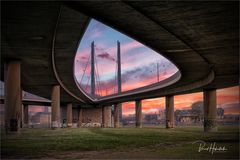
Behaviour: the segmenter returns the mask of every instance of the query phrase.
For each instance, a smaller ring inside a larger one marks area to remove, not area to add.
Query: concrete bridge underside
[[[50,98],[52,85],[61,82],[61,102],[72,102],[93,103],[84,94],[80,92],[74,80],[73,67],[74,58],[77,47],[86,28],[91,17],[101,21],[132,37],[160,53],[177,65],[181,72],[182,76],[178,82],[168,87],[147,92],[100,101],[104,103],[134,100],[140,98],[147,98],[163,96],[170,94],[178,94],[199,91],[209,88],[220,88],[237,85],[239,72],[239,48],[238,37],[239,33],[238,14],[239,10],[235,2],[156,2],[152,3],[142,2],[83,2],[65,3],[43,2],[3,2],[2,7],[2,37],[1,46],[2,50],[1,77],[3,81],[3,69],[4,62],[13,59],[17,59],[21,60],[21,84],[23,89],[35,94],[46,98]]]
[[[1,47],[1,80],[4,80],[4,64],[16,60],[20,62],[21,70],[20,75],[21,79],[20,84],[23,90],[27,91],[45,98],[52,99],[51,96],[57,95],[53,103],[59,99],[65,104],[74,103],[80,106],[85,105],[109,105],[129,101],[139,100],[150,98],[196,92],[216,89],[238,85],[239,81],[239,14],[238,2],[136,2],[127,1],[105,2],[100,1],[98,2],[2,2],[1,15],[2,24],[1,29],[2,36]],[[91,18],[91,17],[101,21],[106,24],[135,39],[156,51],[164,56],[174,63],[180,70],[181,76],[180,80],[173,84],[163,88],[157,88],[155,83],[152,87],[153,89],[146,88],[129,91],[120,95],[113,95],[94,101],[88,98],[84,93],[79,90],[75,80],[73,71],[74,59],[78,45]],[[140,109],[141,104],[137,103]]]

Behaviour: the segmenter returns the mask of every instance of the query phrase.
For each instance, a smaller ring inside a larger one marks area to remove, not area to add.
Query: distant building
[[[201,115],[199,114],[198,114],[191,109],[187,109],[189,110],[176,110],[174,114],[175,114],[175,118],[176,124],[193,124],[193,123],[197,124],[201,124],[203,119]]]
[[[160,115],[156,113],[154,114],[145,114],[144,119],[146,124],[147,123],[154,124],[158,124],[158,121],[160,118],[159,119]]]
[[[224,114],[223,119],[219,119],[218,122],[220,124],[231,124],[229,125],[235,124],[239,124],[240,116],[235,114],[236,115],[230,114],[226,115],[225,116]]]
[[[131,114],[127,116],[123,116],[122,119],[122,124],[126,126],[127,125],[131,125],[135,124],[135,114]]]

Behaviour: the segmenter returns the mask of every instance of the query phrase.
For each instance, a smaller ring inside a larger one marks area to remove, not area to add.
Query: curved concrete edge
[[[164,80],[157,83],[155,83],[150,85],[135,89],[129,91],[123,92],[119,95],[112,95],[105,97],[101,98],[95,102],[99,102],[104,101],[115,98],[120,98],[126,96],[131,96],[133,95],[142,93],[156,90],[169,86],[175,83],[181,79],[181,74],[179,70],[178,72],[177,72],[173,75],[166,79],[164,79]]]
[[[132,90],[124,92],[120,95],[116,94],[101,98],[97,99],[94,99],[91,97],[85,92],[83,90],[80,86],[74,74],[74,70],[75,64],[73,66],[73,70],[74,80],[76,85],[81,93],[89,99],[90,103],[105,103],[106,101],[113,102],[117,99],[119,99],[123,98],[127,96],[135,96],[139,94],[148,94],[148,92],[156,91],[157,90],[162,89],[171,85],[179,81],[182,77],[181,70],[176,66],[178,68],[178,72],[166,79],[160,82],[156,83],[146,86]],[[54,33],[53,41],[52,46],[52,63],[55,76],[57,80],[60,85],[69,95],[73,97],[80,102],[84,103],[88,103],[70,91],[64,84],[58,74],[58,72],[55,65],[55,46],[57,31],[58,25],[60,20],[61,12],[61,7],[59,11],[59,16],[56,25]],[[165,95],[169,94],[173,94],[182,92],[198,88],[208,84],[214,79],[214,73],[215,72],[211,71],[207,78],[203,78],[203,80],[197,81],[191,84],[177,88],[171,89],[165,92],[160,92]],[[77,52],[74,56],[76,57]],[[158,95],[154,96],[157,97],[157,96]],[[114,100],[111,99],[116,99]]]
[[[61,80],[58,74],[55,63],[55,46],[56,40],[57,30],[59,23],[61,15],[62,5],[61,7],[60,5],[59,12],[56,24],[54,31],[52,45],[52,52],[51,57],[52,61],[52,65],[54,73],[55,76],[57,80],[60,85],[69,95],[73,97],[77,100],[81,102],[85,103],[82,99],[74,94],[69,90],[68,89]]]
[[[75,63],[73,62],[74,63],[73,68],[73,75],[75,83],[81,93],[85,95],[87,98],[93,102],[94,102],[94,99],[85,92],[81,87],[78,82],[74,73],[75,69]],[[74,62],[77,54],[77,51],[74,57]]]
[[[91,100],[96,103],[100,103],[102,101],[125,96],[130,96],[136,94],[142,93],[144,92],[151,91],[163,88],[171,85],[175,83],[181,79],[181,73],[179,69],[176,73],[166,79],[163,80],[157,83],[155,83],[142,87],[135,89],[129,91],[123,92],[119,95],[120,94],[114,94],[107,96],[101,97],[98,99],[94,99],[87,94],[81,87],[78,82],[75,76],[74,77],[75,82],[78,87],[79,90],[87,97]]]
[[[55,45],[56,41],[57,31],[61,18],[61,9],[60,7],[59,15],[55,29],[52,47],[52,63],[55,76],[60,85],[69,95],[73,97],[77,100],[84,103],[98,103],[103,100],[108,99],[118,98],[120,96],[120,97],[128,95],[130,96],[134,94],[137,94],[158,89],[169,86],[170,85],[175,83],[180,80],[181,76],[181,70],[175,65],[178,69],[178,72],[177,72],[171,76],[164,80],[160,82],[151,84],[146,86],[135,89],[128,91],[124,92],[123,95],[112,95],[105,97],[97,99],[94,99],[88,94],[83,90],[78,82],[74,73],[75,65],[75,64],[73,61],[73,76],[75,83],[82,95],[84,95],[87,99],[87,101],[83,100],[82,98],[78,96],[74,93],[69,90],[64,84],[64,83],[58,73],[55,60]],[[77,52],[76,51],[74,58],[74,60],[77,54]],[[169,59],[163,56],[163,57],[167,59],[172,63]],[[79,44],[81,41],[80,39]]]
[[[204,78],[198,81],[196,81],[192,83],[182,86],[176,88],[168,89],[163,88],[163,90],[159,90],[159,92],[152,93],[149,92],[154,90],[151,90],[147,92],[144,93],[144,95],[132,94],[132,96],[136,96],[131,99],[127,98],[124,94],[124,96],[118,96],[118,100],[116,101],[112,101],[114,100],[107,101],[107,99],[99,101],[99,103],[102,103],[106,105],[121,102],[125,102],[138,99],[147,99],[151,98],[162,97],[168,95],[174,95],[181,94],[185,92],[189,92],[189,91],[193,90],[206,86],[212,82],[213,82],[214,78],[215,78],[215,74],[213,70],[211,70],[208,75]],[[140,98],[135,98],[137,97],[142,97]],[[157,90],[156,88],[155,92]]]
[[[97,101],[95,100],[82,89],[79,84],[77,80],[75,74],[74,76],[74,80],[76,85],[81,93],[85,95],[87,98],[93,102]]]
[[[211,83],[215,78],[215,73],[212,69],[209,74],[203,79],[200,80],[187,85],[183,86],[170,90],[170,91],[175,92],[175,94],[184,92],[196,89],[202,87],[203,87]]]
[[[54,32],[52,46],[52,65],[55,77],[62,88],[71,96],[80,102],[85,103],[105,103],[107,100],[110,104],[111,103],[119,101],[124,102],[125,97],[128,96],[136,96],[140,94],[149,94],[149,92],[155,91],[163,88],[171,85],[175,83],[181,79],[181,74],[180,70],[170,77],[158,83],[156,83],[136,89],[130,91],[124,92],[120,95],[112,95],[105,97],[97,99],[94,99],[87,94],[87,93],[82,90],[77,81],[75,76],[74,75],[74,80],[76,84],[76,85],[81,93],[82,94],[88,98],[88,102],[85,101],[81,98],[75,94],[70,91],[64,84],[61,79],[56,68],[55,61],[55,47],[57,32],[61,14],[62,6],[61,6],[59,10],[59,13]],[[202,87],[210,83],[214,78],[214,73],[212,70],[205,79],[204,77],[202,80],[191,83],[191,84],[172,89],[170,89],[166,91],[162,91],[160,90],[160,94],[155,95],[155,97],[163,95],[174,94],[183,92]],[[74,74],[74,65],[73,67],[73,76]],[[123,99],[123,100],[119,100],[119,99]]]

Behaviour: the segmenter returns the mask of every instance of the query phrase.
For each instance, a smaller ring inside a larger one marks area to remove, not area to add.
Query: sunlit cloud
[[[95,73],[98,78],[98,84],[102,84],[99,90],[103,90],[98,92],[104,92],[110,94],[115,93],[116,89],[116,77],[117,67],[116,63],[117,47],[117,41],[121,42],[120,43],[122,71],[122,81],[123,91],[137,88],[157,82],[157,71],[159,71],[159,81],[169,77],[174,74],[178,69],[166,59],[159,54],[148,48],[139,42],[128,37],[101,23],[95,20],[92,20],[89,25],[81,41],[76,55],[75,62],[75,74],[78,81],[83,88],[86,88],[85,91],[88,92],[90,87],[89,81],[91,69],[89,61],[91,50],[91,43],[94,41],[96,69]],[[157,68],[157,63],[160,64],[158,69]]]
[[[120,46],[121,50],[121,55],[124,56],[132,50],[145,47],[144,45],[134,40],[131,41],[122,43],[121,44]],[[114,46],[107,49],[107,51],[111,53],[116,53],[117,51],[116,46]]]

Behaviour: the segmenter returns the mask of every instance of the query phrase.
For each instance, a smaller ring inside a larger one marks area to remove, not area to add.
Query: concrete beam
[[[142,128],[142,101],[140,100],[138,100],[134,103],[136,103],[135,111],[136,115],[135,117],[136,119],[136,128]]]
[[[52,93],[51,97],[52,103],[52,129],[59,128],[60,126],[60,86],[58,85],[56,85],[52,87]]]
[[[73,121],[72,114],[72,103],[68,103],[67,106],[67,127],[72,127],[72,119]]]
[[[166,107],[166,126],[167,130],[169,128],[174,128],[174,96],[166,96],[166,101],[165,99]]]
[[[213,90],[205,90],[204,93],[204,131],[207,132],[213,131],[217,131],[216,122],[216,113],[217,109],[216,100],[216,91],[215,89]]]
[[[6,79],[4,80],[5,84],[5,122],[6,132],[16,132],[19,130],[21,122],[22,108],[22,103],[21,98],[22,100],[21,93],[21,66],[20,61],[12,61],[5,64],[4,78]]]

